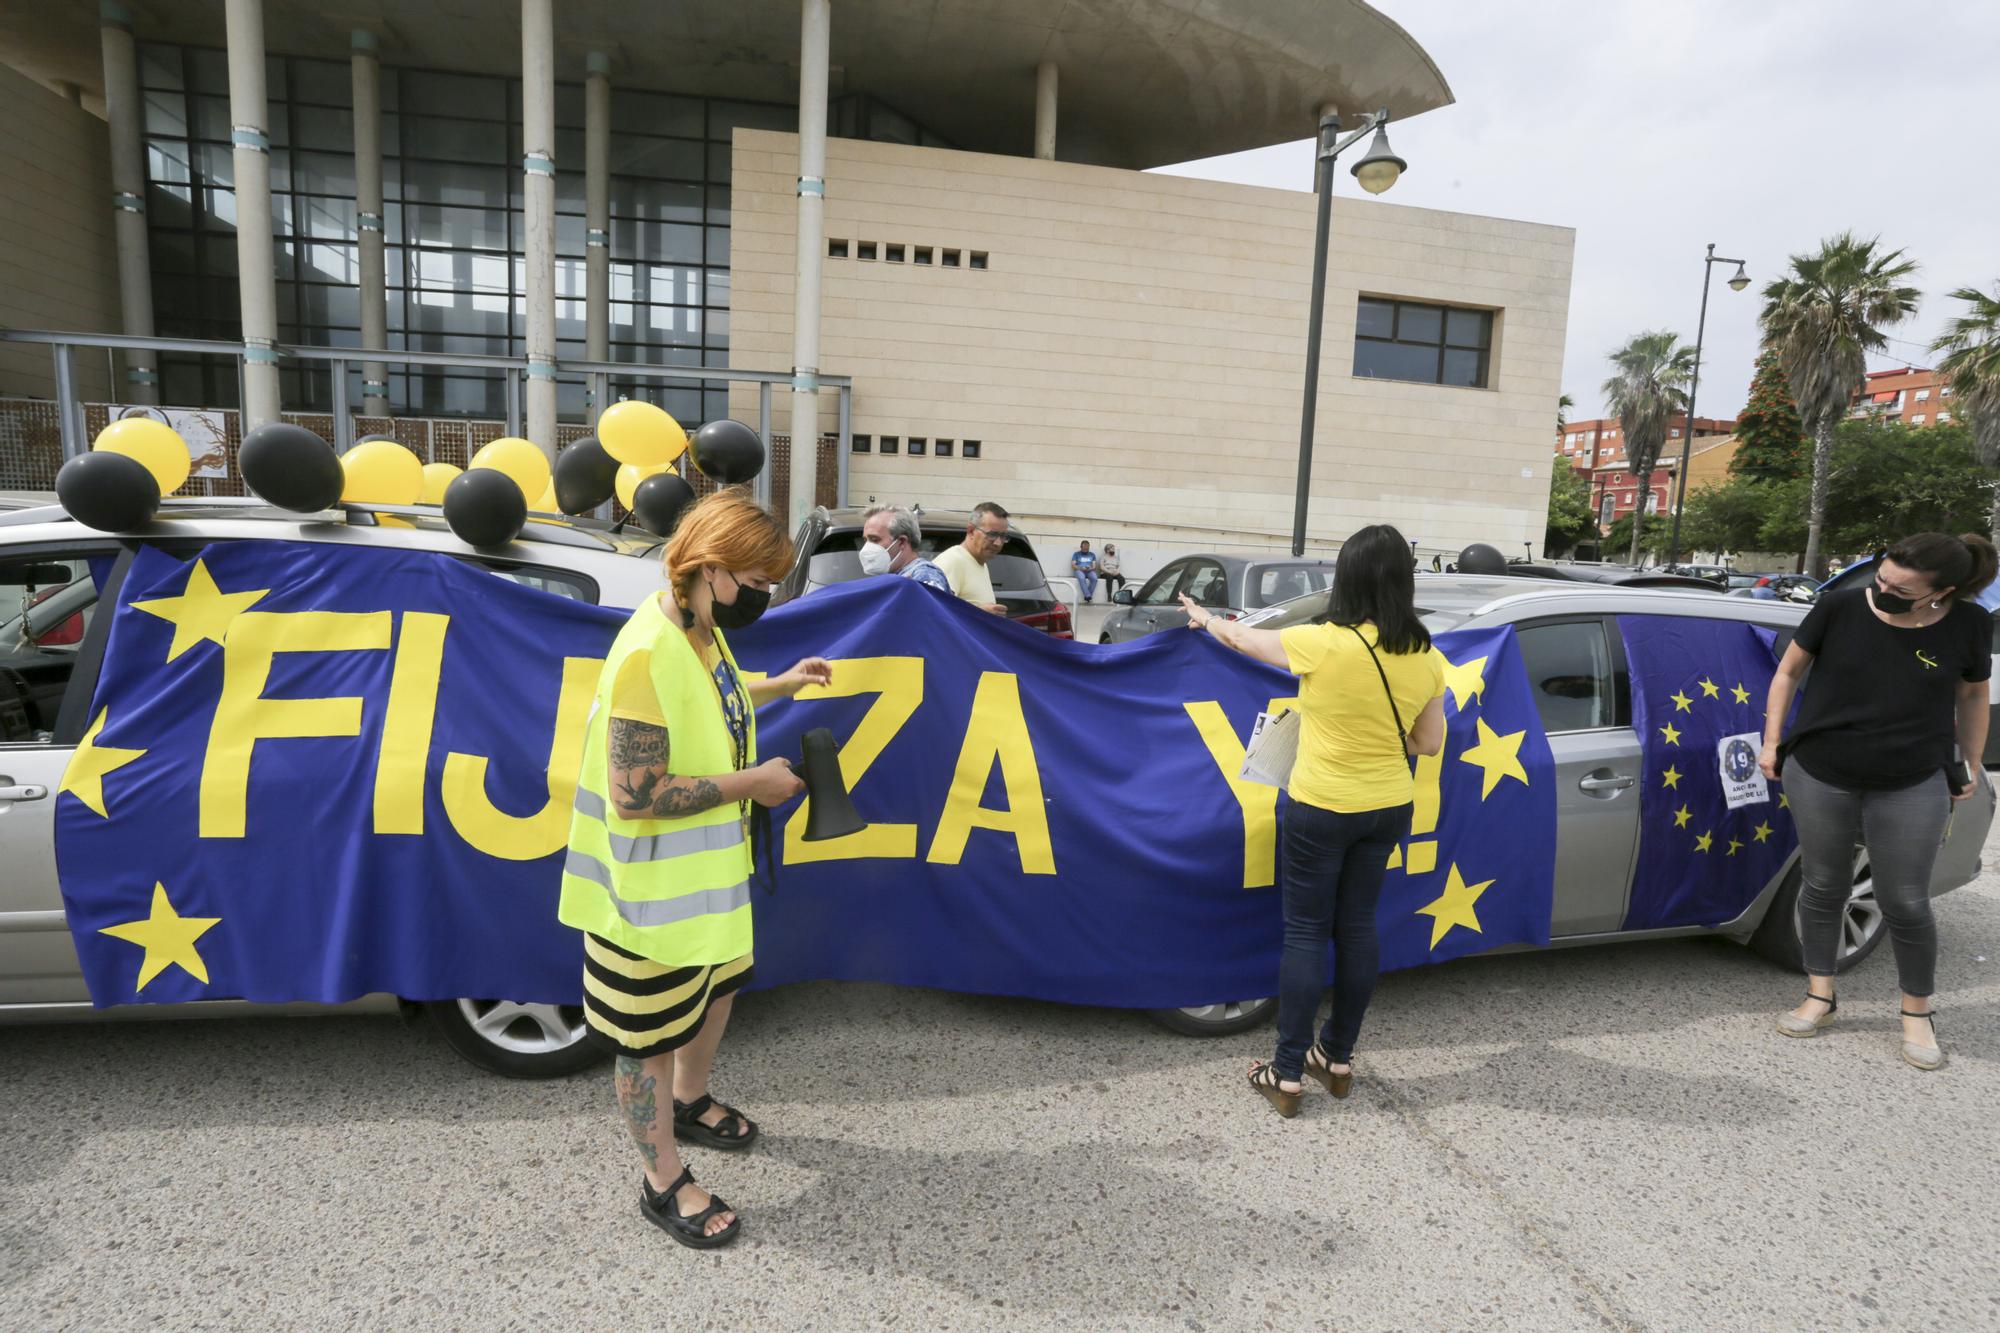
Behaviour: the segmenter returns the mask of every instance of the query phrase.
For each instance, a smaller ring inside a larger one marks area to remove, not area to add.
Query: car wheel
[[[1873,892],[1872,876],[1865,862],[1857,868],[1854,886],[1844,913],[1836,967],[1837,973],[1845,973],[1871,954],[1887,933],[1882,909]],[[1804,954],[1798,926],[1797,909],[1802,880],[1801,871],[1796,865],[1774,898],[1751,943],[1754,950],[1788,970],[1804,973]]]
[[[507,1077],[530,1079],[565,1077],[603,1062],[604,1054],[585,1039],[586,1025],[581,1005],[525,1004],[502,1000],[460,999],[428,1003],[424,1006],[449,1046],[474,1065]]]
[[[1184,1035],[1207,1037],[1234,1035],[1268,1024],[1276,1012],[1277,1001],[1274,997],[1200,1006],[1149,1010],[1149,1017],[1169,1029]]]

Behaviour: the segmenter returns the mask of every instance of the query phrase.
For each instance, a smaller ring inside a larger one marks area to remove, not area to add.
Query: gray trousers
[[[1799,832],[1802,856],[1802,885],[1798,903],[1798,919],[1806,971],[1816,975],[1834,975],[1847,902],[1853,887],[1856,846],[1866,846],[1875,897],[1889,930],[1902,992],[1924,998],[1934,993],[1937,934],[1929,893],[1933,865],[1947,828],[1951,804],[1949,787],[1942,771],[1912,787],[1893,791],[1849,791],[1821,782],[1794,761],[1786,766],[1783,785]]]

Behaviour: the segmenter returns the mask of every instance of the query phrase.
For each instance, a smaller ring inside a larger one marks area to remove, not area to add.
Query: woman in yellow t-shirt
[[[1352,1053],[1380,968],[1375,915],[1389,855],[1408,833],[1415,794],[1409,756],[1437,754],[1444,744],[1443,664],[1415,610],[1411,546],[1393,526],[1375,525],[1356,532],[1340,549],[1328,610],[1317,622],[1280,631],[1257,630],[1217,617],[1183,597],[1192,630],[1206,630],[1228,647],[1299,676],[1300,739],[1282,826],[1284,943],[1279,980],[1278,1038],[1274,1059],[1251,1065],[1250,1084],[1287,1118],[1298,1113],[1304,1073],[1313,1076],[1335,1097],[1347,1097],[1352,1085]],[[1326,982],[1325,949],[1331,935],[1336,963],[1333,1009],[1316,1042],[1312,1031]]]

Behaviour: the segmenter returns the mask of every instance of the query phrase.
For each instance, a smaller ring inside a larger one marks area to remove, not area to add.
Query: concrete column
[[[553,460],[555,455],[557,386],[555,375],[554,206],[555,201],[553,0],[522,0],[524,222],[526,235],[526,435]]]
[[[279,419],[281,408],[276,346],[274,245],[270,198],[266,87],[266,57],[261,0],[226,0],[226,30],[236,196],[240,307],[245,352],[241,425],[244,432]]]
[[[788,521],[793,530],[814,507],[818,429],[817,394],[822,269],[824,253],[824,189],[830,33],[830,0],[802,0],[802,31],[800,64],[797,253],[795,276],[793,374],[791,411]]]
[[[387,324],[380,126],[380,67],[375,34],[358,28],[351,33],[354,142],[359,248],[358,281],[362,347],[374,349],[387,349]],[[362,414],[376,417],[387,416],[390,412],[386,363],[372,361],[362,364]]]
[[[144,337],[155,335],[145,200],[142,103],[129,10],[112,0],[100,5],[100,29],[109,135],[113,217],[120,292],[122,330],[126,335]],[[124,402],[149,405],[159,402],[154,354],[135,351],[125,353],[126,378],[122,389],[115,384],[110,391]]]
[[[1044,61],[1038,65],[1035,108],[1034,157],[1043,160],[1054,160],[1056,153],[1058,100],[1058,69],[1054,62]]]
[[[602,52],[590,52],[587,57],[585,166],[586,206],[586,358],[597,362],[608,359],[608,270],[608,150],[610,109],[609,56]],[[591,404],[593,419],[607,404]]]

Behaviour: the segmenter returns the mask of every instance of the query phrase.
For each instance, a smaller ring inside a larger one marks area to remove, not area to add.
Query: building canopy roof
[[[1017,155],[1031,150],[1036,67],[1050,60],[1060,69],[1058,157],[1131,169],[1160,165],[1311,137],[1318,107],[1330,103],[1346,116],[1386,107],[1397,120],[1451,103],[1452,94],[1430,57],[1403,29],[1363,0],[833,0],[831,93],[870,93],[961,148]],[[560,0],[556,7],[559,79],[581,80],[587,51],[605,51],[618,86],[786,103],[796,102],[800,15],[798,0]],[[353,29],[374,31],[387,65],[517,75],[522,57],[516,0],[264,0],[267,49],[273,54],[346,59]],[[43,82],[74,82],[91,98],[102,97],[97,0],[0,0],[0,47],[7,61]],[[125,0],[140,40],[225,46],[223,0]]]

